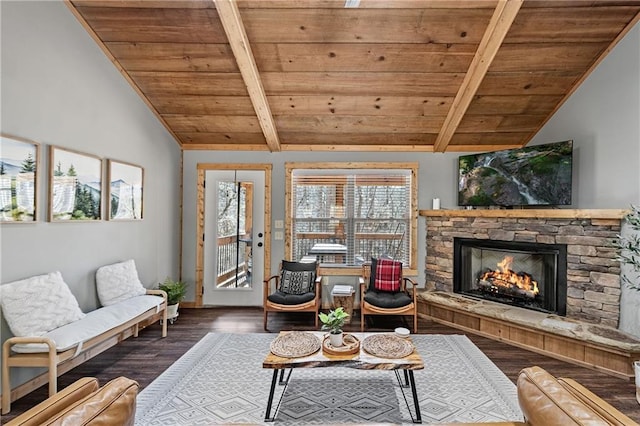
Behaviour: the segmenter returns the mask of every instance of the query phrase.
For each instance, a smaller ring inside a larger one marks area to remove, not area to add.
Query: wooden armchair
[[[318,272],[319,264],[315,262],[293,262],[282,260],[280,268],[280,273],[271,277],[264,281],[263,301],[264,313],[264,329],[267,330],[268,312],[314,312],[315,327],[318,328],[318,315],[321,304],[321,278]]]
[[[412,280],[402,276],[402,263],[384,259],[372,259],[371,264],[364,264],[362,270],[362,277],[360,282],[361,298],[361,331],[364,331],[366,315],[388,315],[413,316],[413,333],[417,333],[417,312],[416,289],[417,284]],[[397,276],[393,279],[398,281],[393,284],[393,289],[389,288],[385,288],[383,284],[376,284],[376,271],[380,262],[384,262],[386,266],[396,268]],[[407,288],[407,284],[411,285],[410,289]]]

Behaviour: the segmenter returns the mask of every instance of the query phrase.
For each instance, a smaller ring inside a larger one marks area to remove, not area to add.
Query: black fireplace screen
[[[454,292],[466,295],[544,312],[554,313],[560,315],[566,315],[566,245],[546,244],[454,238]]]

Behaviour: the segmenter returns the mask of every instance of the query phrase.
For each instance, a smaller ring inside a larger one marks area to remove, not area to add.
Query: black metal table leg
[[[413,423],[422,423],[420,410],[416,387],[413,372],[414,371],[410,370],[404,369],[404,383],[398,370],[394,370],[395,372],[398,383],[410,416],[411,416]],[[411,408],[404,389],[404,388],[411,388],[412,396],[414,403],[415,418],[411,410]]]
[[[404,380],[401,378],[399,370],[394,370],[398,383],[399,384],[401,388],[408,388],[409,386],[409,382],[407,370],[406,369],[402,371],[404,375]]]
[[[290,377],[292,373],[293,369],[289,369],[289,371],[285,378],[286,369],[280,369],[280,376],[278,380],[278,369],[274,369],[268,401],[265,416],[265,422],[271,422],[275,421],[280,404],[284,396]],[[277,405],[274,410],[273,416],[271,416],[271,412],[273,401],[275,391],[276,383],[281,386],[285,386],[283,390]]]
[[[270,415],[274,394],[275,388],[277,380],[278,374],[278,370],[274,368],[270,391],[265,415],[265,422],[273,422],[275,419],[275,414],[274,417],[270,417]]]
[[[417,391],[414,378],[413,370],[405,370],[406,373],[408,371],[409,380],[415,407],[416,417],[414,420],[412,417],[413,423],[422,423],[418,397],[417,395]]]

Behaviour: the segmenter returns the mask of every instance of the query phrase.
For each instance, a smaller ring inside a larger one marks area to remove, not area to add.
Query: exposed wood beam
[[[254,58],[237,5],[235,0],[213,0],[220,19],[239,68],[268,146],[271,152],[281,151],[279,139],[275,124]]]
[[[486,74],[503,41],[522,5],[523,0],[500,0],[495,10],[468,71],[458,91],[434,145],[434,152],[444,152],[449,144]]]

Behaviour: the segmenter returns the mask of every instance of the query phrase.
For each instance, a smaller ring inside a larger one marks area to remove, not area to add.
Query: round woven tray
[[[392,334],[375,334],[365,338],[362,343],[363,350],[372,355],[381,358],[402,358],[411,354],[415,348],[413,344],[408,340]]]
[[[320,339],[311,333],[307,332],[292,331],[288,333],[279,335],[270,345],[270,349],[272,353],[278,356],[288,358],[294,358],[307,356],[316,352],[320,349],[321,345]]]
[[[330,342],[330,338],[328,334],[324,337],[322,345],[323,352],[334,355],[349,355],[359,353],[360,347],[360,341],[354,336],[350,334],[343,334],[343,346],[338,347],[334,347]]]

